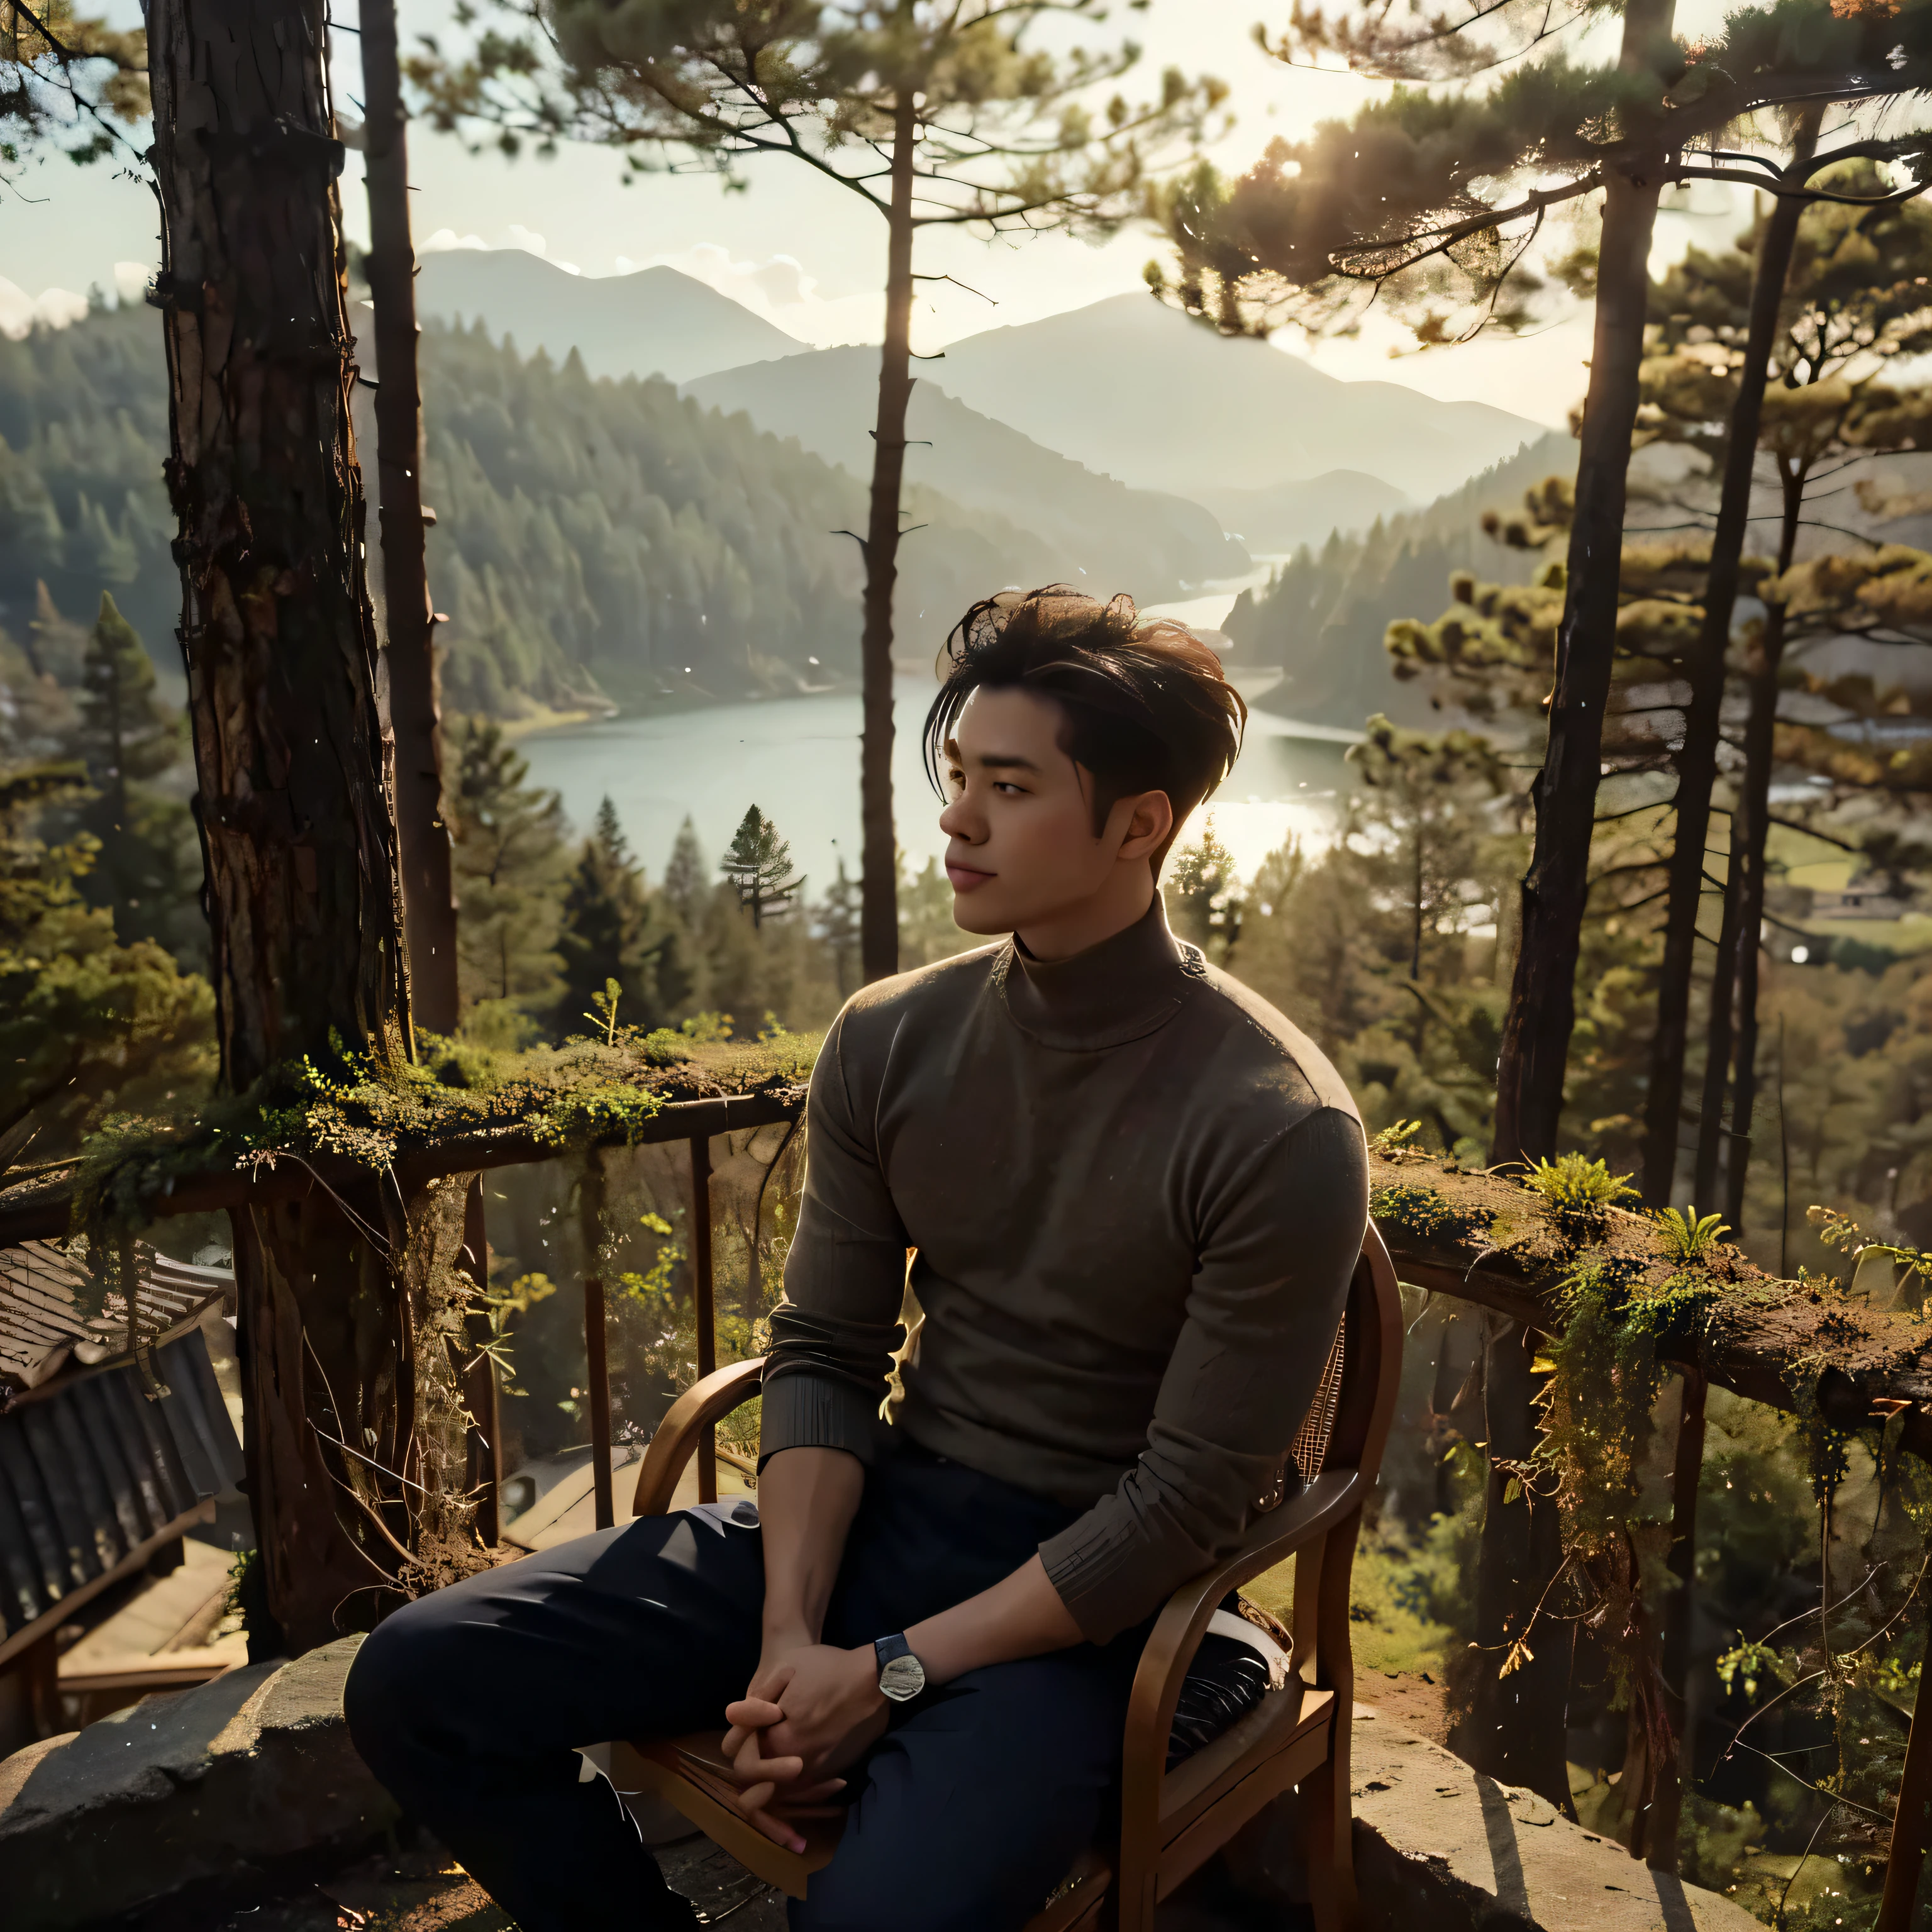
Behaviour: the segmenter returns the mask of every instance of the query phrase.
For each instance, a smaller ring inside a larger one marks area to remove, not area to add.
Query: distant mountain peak
[[[592,376],[660,375],[679,385],[716,370],[801,353],[807,346],[704,282],[664,265],[604,278],[578,275],[524,250],[452,249],[425,255],[416,284],[418,308],[422,316],[469,324],[481,318],[494,341],[510,335],[525,355],[542,348],[560,365],[574,349]]]

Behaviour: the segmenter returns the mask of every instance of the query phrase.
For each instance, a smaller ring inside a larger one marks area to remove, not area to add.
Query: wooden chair
[[[1348,1797],[1352,1688],[1348,1606],[1352,1561],[1364,1506],[1376,1480],[1396,1395],[1402,1330],[1399,1290],[1386,1249],[1371,1226],[1316,1401],[1289,1450],[1305,1486],[1292,1502],[1261,1511],[1236,1554],[1178,1589],[1162,1612],[1141,1659],[1126,1720],[1118,1840],[1089,1852],[1025,1932],[1152,1932],[1155,1907],[1274,1798],[1292,1786],[1299,1790],[1312,1900],[1321,1932],[1342,1932],[1356,1917]],[[1295,1559],[1288,1681],[1172,1772],[1166,1767],[1176,1701],[1211,1616],[1232,1592],[1292,1556]],[[806,1852],[795,1855],[765,1838],[736,1812],[717,1732],[614,1745],[612,1770],[620,1788],[652,1791],[756,1874],[796,1898],[836,1850],[842,1820],[808,1828]],[[655,1435],[640,1472],[634,1514],[664,1514],[686,1466],[712,1425],[759,1390],[762,1363],[736,1364],[702,1379],[679,1399]]]

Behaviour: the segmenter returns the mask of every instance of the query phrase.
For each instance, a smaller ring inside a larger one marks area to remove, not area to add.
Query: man
[[[1211,653],[1183,628],[1058,587],[987,600],[962,621],[926,731],[961,927],[1010,938],[860,992],[829,1030],[812,1079],[805,1196],[764,1376],[758,1504],[634,1522],[476,1578],[407,1606],[364,1644],[346,1692],[357,1747],[408,1810],[432,1828],[527,1932],[690,1924],[602,1781],[580,1782],[578,1744],[727,1723],[748,1816],[789,1844],[799,1815],[836,1800],[850,1807],[838,1852],[791,1912],[799,1932],[1017,1932],[1101,1826],[1138,1649],[1166,1598],[1229,1551],[1294,1475],[1285,1458],[1338,1325],[1366,1220],[1366,1157],[1359,1121],[1336,1073],[1287,1020],[1169,934],[1156,880],[1181,822],[1232,764],[1246,712]]]

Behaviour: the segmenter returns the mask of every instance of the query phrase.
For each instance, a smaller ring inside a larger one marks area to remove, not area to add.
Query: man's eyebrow
[[[1036,762],[1018,754],[994,753],[977,754],[969,761],[961,750],[956,740],[949,739],[943,748],[944,754],[950,762],[962,766],[969,762],[984,770],[1016,769],[1038,773],[1041,769]]]

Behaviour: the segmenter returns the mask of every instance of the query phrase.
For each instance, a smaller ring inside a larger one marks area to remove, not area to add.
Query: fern
[[[1673,1208],[1660,1210],[1654,1217],[1664,1233],[1667,1247],[1677,1260],[1694,1262],[1720,1241],[1731,1230],[1717,1213],[1699,1216],[1694,1204],[1682,1212]]]
[[[1612,1175],[1603,1160],[1589,1160],[1577,1152],[1561,1154],[1554,1160],[1539,1160],[1523,1179],[1523,1184],[1542,1196],[1555,1210],[1597,1216],[1611,1206],[1636,1196],[1629,1174]]]

